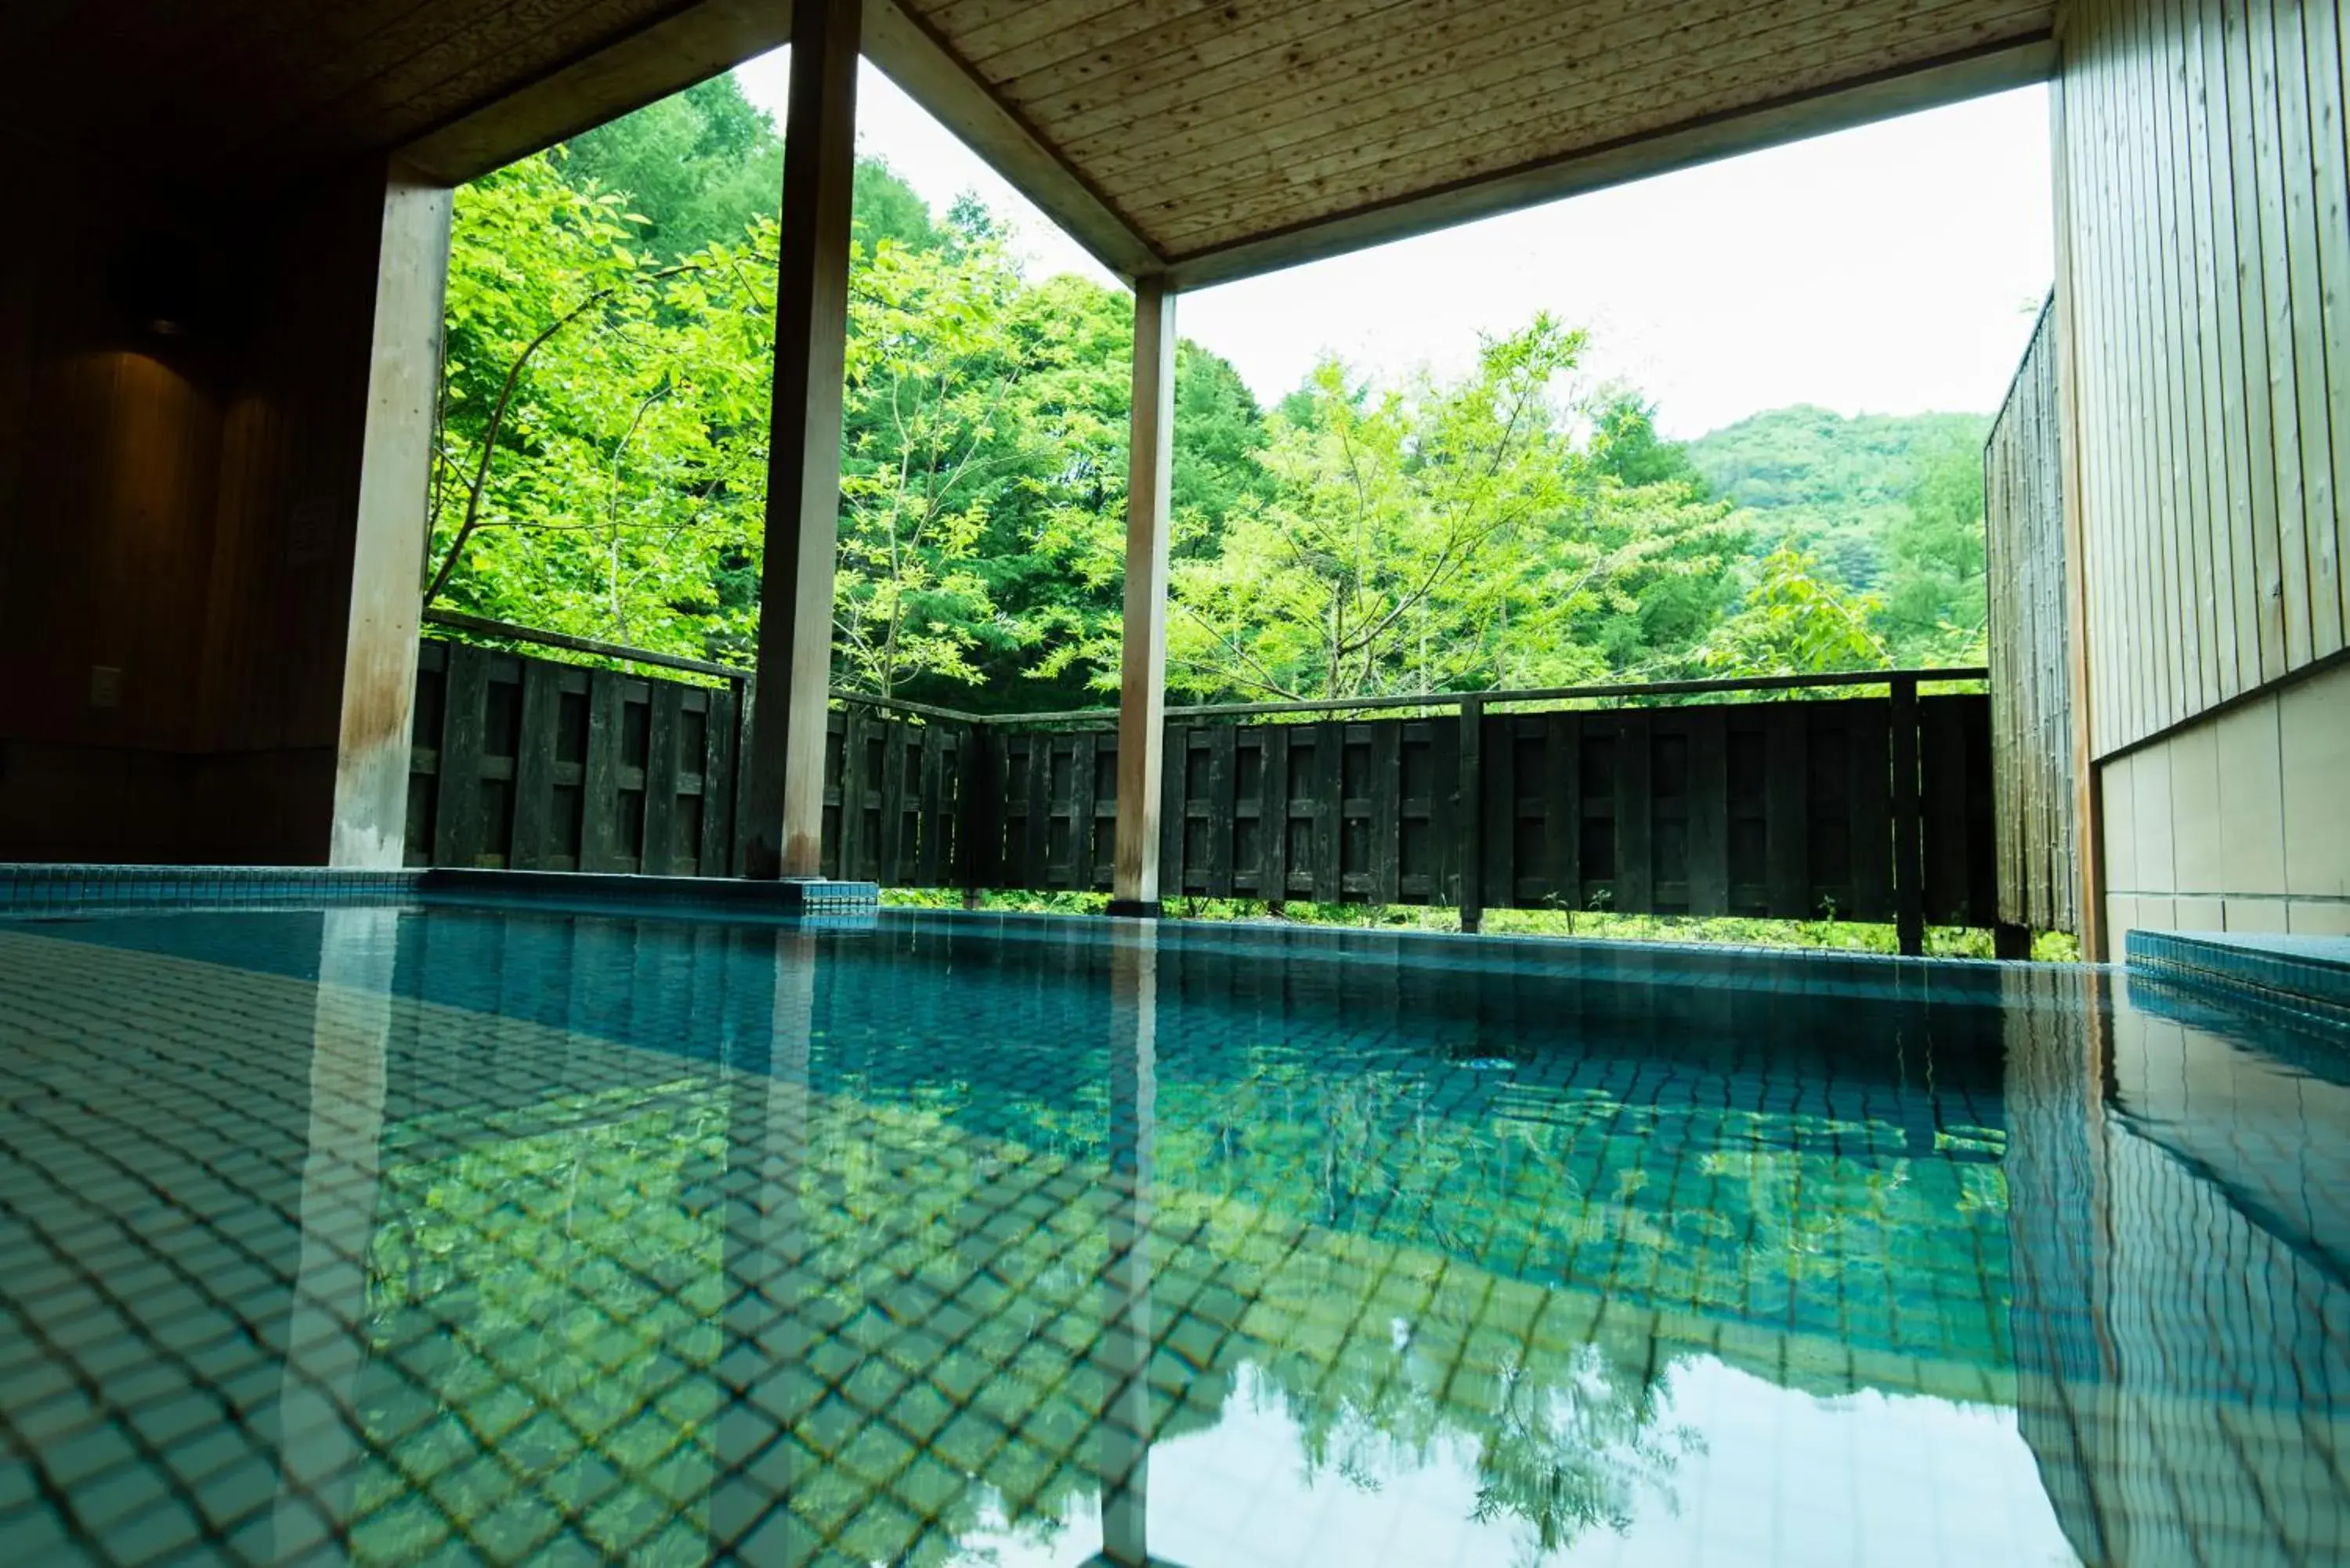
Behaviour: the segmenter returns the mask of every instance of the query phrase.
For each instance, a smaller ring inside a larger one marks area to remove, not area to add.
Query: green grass
[[[1802,920],[1620,914],[1558,909],[1495,909],[1485,912],[1484,933],[1894,953],[1898,946],[1893,925],[1831,919]],[[1180,898],[1167,901],[1167,913],[1181,919],[1458,932],[1458,910],[1443,907],[1289,902],[1276,916],[1261,900]],[[1099,893],[990,891],[979,894],[976,908],[998,911],[1074,915],[1104,913],[1108,898]],[[1929,956],[1991,958],[1992,933],[1980,929],[1929,927],[1926,944]],[[888,889],[880,896],[885,906],[911,908],[963,908],[965,896],[958,890]],[[2041,961],[2078,962],[2078,941],[2064,932],[2036,933],[2032,956]]]

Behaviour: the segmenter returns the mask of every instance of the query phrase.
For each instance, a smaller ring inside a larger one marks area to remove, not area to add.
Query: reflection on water
[[[763,1563],[2314,1563],[2341,1550],[2342,1186],[2324,1180],[2349,1110],[2331,1042],[2268,1035],[2059,972],[951,918],[892,918],[861,932],[441,911],[138,918],[0,929],[1,1545],[140,1562],[210,1544],[233,1559],[740,1561]]]

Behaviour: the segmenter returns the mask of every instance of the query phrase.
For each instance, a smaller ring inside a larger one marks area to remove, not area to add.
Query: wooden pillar
[[[1128,494],[1118,766],[1118,788],[1111,914],[1156,916],[1159,909],[1160,810],[1163,770],[1168,545],[1176,338],[1174,296],[1159,277],[1142,277],[1136,284]]]
[[[1890,748],[1892,776],[1893,887],[1899,951],[1907,956],[1923,955],[1925,916],[1923,898],[1918,684],[1914,677],[1896,677],[1890,684]]]
[[[758,683],[742,811],[747,830],[743,873],[754,877],[820,876],[824,770],[839,487],[860,0],[793,0],[793,41],[785,145],[765,541],[757,652]]]
[[[439,377],[452,192],[394,167],[387,180],[376,289],[328,854],[332,867],[397,869],[403,860],[421,608],[419,575],[429,535],[431,444]]]

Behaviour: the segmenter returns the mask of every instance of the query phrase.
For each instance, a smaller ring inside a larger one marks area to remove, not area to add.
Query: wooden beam
[[[419,170],[450,185],[462,183],[697,84],[790,41],[792,8],[771,0],[702,0],[619,42],[558,69],[419,139],[406,150],[405,159]]]
[[[352,566],[328,863],[337,867],[397,869],[403,860],[421,607],[420,572],[429,531],[428,491],[433,419],[440,372],[452,203],[451,190],[395,164],[386,180]]]
[[[1158,277],[1139,279],[1136,286],[1119,736],[1118,811],[1111,910],[1115,913],[1156,914],[1159,898],[1159,821],[1164,744],[1166,635],[1174,379],[1177,348],[1174,293]]]
[[[1008,180],[1107,267],[1129,281],[1160,272],[1165,262],[1125,217],[1073,167],[1050,147],[1023,116],[998,99],[931,29],[895,0],[866,0],[862,39],[866,56],[905,92]]]
[[[761,680],[753,718],[743,811],[748,830],[744,874],[756,878],[820,875],[827,701],[831,653],[853,181],[860,0],[794,0],[790,94],[786,128],[765,540],[758,643]]]
[[[1260,236],[1169,258],[1166,275],[1171,288],[1189,290],[1252,276],[1756,150],[2045,79],[2053,74],[2056,49],[2043,30],[1981,49],[1817,92],[1800,95],[1483,176]]]

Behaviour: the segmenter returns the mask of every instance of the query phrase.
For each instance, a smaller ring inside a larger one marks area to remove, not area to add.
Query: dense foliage
[[[1189,341],[1179,351],[1170,686],[1194,697],[1318,696],[1878,665],[1966,655],[1981,636],[1980,420],[1846,421],[1812,410],[1761,416],[1685,449],[1660,438],[1639,396],[1583,378],[1584,334],[1546,317],[1486,343],[1472,371],[1378,385],[1332,359],[1268,411],[1223,359]],[[747,660],[753,649],[763,536],[780,149],[771,122],[725,77],[473,183],[459,193],[428,599],[502,618],[678,652]],[[838,684],[987,709],[1087,704],[1117,680],[1131,307],[1123,293],[1069,276],[1030,280],[1006,251],[996,219],[967,197],[941,218],[883,164],[868,158],[858,172],[835,647]]]
[[[1761,534],[1790,541],[1815,559],[1814,570],[1866,596],[1878,634],[1906,664],[1979,659],[1985,617],[1982,447],[1991,421],[1987,414],[1845,417],[1811,405],[1761,412],[1690,442],[1687,458],[1716,493],[1751,513]]]

